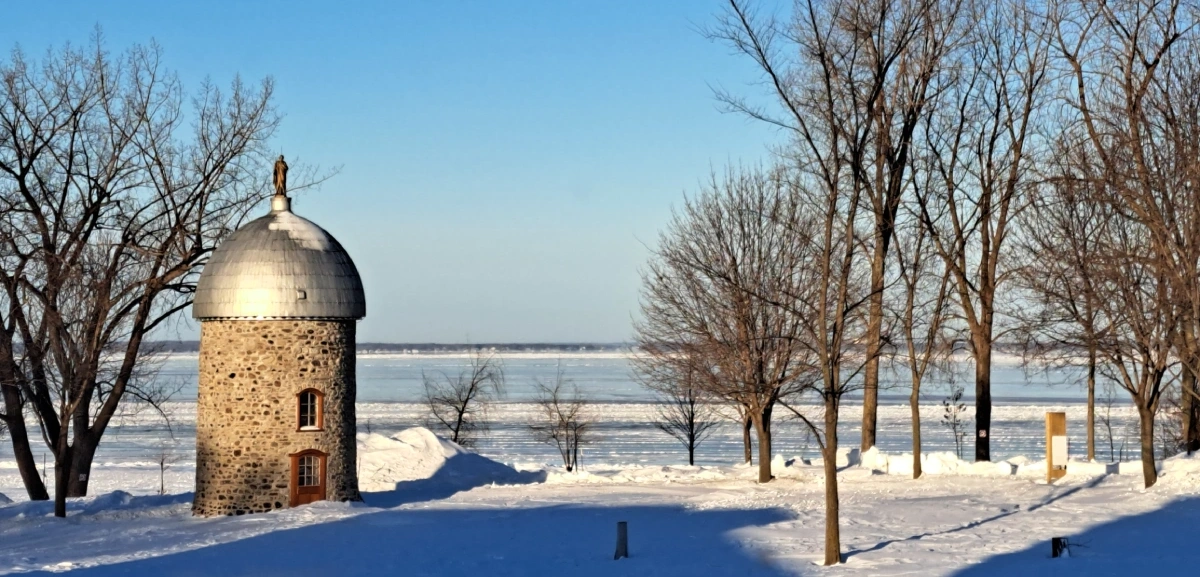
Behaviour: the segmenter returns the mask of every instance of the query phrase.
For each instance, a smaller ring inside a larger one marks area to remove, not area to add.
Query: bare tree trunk
[[[976,413],[975,462],[990,461],[990,425],[992,404],[991,399],[990,376],[992,349],[991,335],[975,337],[976,383],[975,394]]]
[[[770,410],[768,409],[754,419],[754,425],[758,436],[759,470],[758,483],[767,483],[772,480],[771,461],[772,456],[771,451]]]
[[[913,386],[909,401],[911,413],[912,425],[913,476],[914,479],[918,479],[922,476],[921,455],[921,428],[919,398],[919,384],[918,379],[914,378]]]
[[[863,386],[863,405],[861,451],[865,452],[876,445],[879,372],[879,359],[883,313],[884,270],[886,255],[879,233],[876,233],[876,247],[872,258],[871,289],[866,340],[867,344],[867,361],[865,367]]]
[[[90,436],[77,437],[72,448],[67,490],[67,497],[80,497],[87,496],[89,483],[91,478],[90,470],[98,443],[92,440]]]
[[[55,492],[54,517],[66,518],[66,500],[68,493],[71,457],[71,448],[66,441],[66,436],[62,435],[58,445],[59,453],[55,459]]]
[[[744,459],[744,463],[748,464],[752,464],[753,460],[752,458],[753,454],[752,447],[751,430],[753,425],[752,420],[748,415],[744,418],[743,429]]]
[[[1182,432],[1181,437],[1184,444],[1184,449],[1189,455],[1200,449],[1200,402],[1197,402],[1198,380],[1194,372],[1189,368],[1182,371],[1181,394],[1181,410]],[[1200,360],[1193,354],[1188,366],[1200,370]]]
[[[452,442],[459,444],[460,442],[460,431],[462,430],[463,420],[463,414],[465,409],[465,405],[463,410],[458,410],[455,424],[452,428]]]
[[[1157,482],[1157,474],[1154,451],[1154,412],[1139,406],[1141,457],[1143,469],[1144,487],[1149,488]]]
[[[825,536],[825,554],[824,565],[829,566],[841,564],[840,544],[839,504],[836,455],[838,446],[837,433],[837,409],[833,399],[827,396],[825,403],[825,415],[824,419],[825,431],[825,444],[823,452],[823,467],[825,475],[826,503]]]
[[[1094,344],[1089,344],[1088,359],[1088,367],[1087,390],[1088,395],[1087,408],[1087,461],[1095,461],[1095,387],[1096,381],[1097,355]]]
[[[21,478],[30,500],[37,501],[48,500],[49,496],[44,483],[38,471],[37,464],[32,453],[21,404],[19,391],[13,386],[2,386],[6,415],[12,416],[6,420],[15,458]]]
[[[688,462],[689,466],[694,466],[694,459],[696,448],[698,444],[698,439],[695,430],[696,430],[693,423],[693,428],[688,431],[687,436],[688,442],[687,440]]]

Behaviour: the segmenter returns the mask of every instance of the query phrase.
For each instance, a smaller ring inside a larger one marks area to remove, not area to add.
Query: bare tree
[[[493,403],[505,394],[505,378],[502,361],[493,354],[476,348],[471,354],[469,365],[454,376],[441,371],[436,375],[430,375],[422,371],[425,401],[431,426],[444,427],[449,433],[452,441],[464,447],[473,447],[479,435],[487,431],[489,410]]]
[[[235,80],[227,93],[206,82],[187,101],[178,79],[161,66],[158,46],[136,47],[116,56],[107,52],[98,36],[87,49],[64,48],[33,62],[18,50],[0,66],[0,256],[0,388],[18,467],[31,499],[47,498],[45,485],[38,476],[24,422],[27,412],[35,415],[55,461],[55,515],[65,516],[65,497],[86,494],[94,452],[119,405],[129,396],[153,397],[138,378],[145,336],[189,305],[199,271],[214,247],[266,193],[270,151],[266,145],[280,119],[271,105],[272,83],[268,80],[253,88]]]
[[[579,467],[580,448],[596,441],[593,434],[594,419],[587,409],[588,402],[581,394],[578,388],[571,380],[566,378],[561,363],[557,369],[554,380],[548,384],[539,379],[535,382],[538,392],[536,400],[537,414],[534,421],[528,425],[538,441],[554,445],[562,458],[565,469],[570,473]]]
[[[657,417],[654,423],[659,430],[681,442],[688,454],[688,465],[694,465],[696,448],[710,436],[719,421],[712,405],[713,399],[703,391],[696,378],[700,370],[693,365],[668,365],[645,362],[646,357],[637,357],[633,362],[639,370],[639,376],[645,386],[657,394]]]
[[[826,507],[825,564],[841,563],[838,486],[836,470],[837,430],[841,400],[864,374],[866,364],[876,362],[880,349],[876,334],[881,312],[869,304],[883,297],[872,286],[872,262],[883,262],[894,223],[898,191],[902,189],[909,144],[887,141],[915,128],[910,105],[896,116],[885,114],[888,99],[881,96],[892,75],[879,72],[882,64],[899,66],[907,43],[936,45],[939,28],[928,16],[940,10],[930,3],[801,2],[791,23],[758,14],[733,0],[711,36],[723,40],[755,62],[780,105],[778,115],[749,104],[745,99],[718,94],[731,108],[785,129],[791,142],[784,155],[797,208],[791,222],[794,247],[790,257],[798,262],[784,299],[763,293],[756,296],[789,312],[799,325],[798,340],[814,376],[812,388],[821,397],[820,427],[793,402],[783,405],[809,426],[822,451],[825,468]],[[916,90],[907,97],[923,101],[935,68],[924,69],[913,60],[914,76],[900,84]],[[898,153],[892,160],[905,162],[887,167],[889,154]],[[873,163],[880,178],[866,175]],[[869,411],[864,418],[869,429],[873,417]],[[881,123],[899,130],[880,130]],[[877,239],[872,248],[864,239]]]
[[[1181,376],[1175,348],[1178,344],[1183,312],[1175,298],[1172,267],[1162,260],[1162,253],[1153,248],[1153,232],[1137,218],[1131,218],[1105,168],[1096,163],[1089,147],[1070,144],[1087,141],[1062,138],[1055,150],[1063,170],[1046,184],[1051,189],[1046,198],[1065,199],[1064,203],[1089,206],[1098,213],[1088,223],[1088,252],[1076,270],[1070,270],[1071,263],[1059,260],[1046,268],[1046,281],[1037,286],[1042,297],[1051,296],[1049,310],[1058,310],[1082,301],[1094,308],[1084,320],[1067,314],[1064,324],[1077,328],[1062,331],[1097,357],[1088,363],[1100,377],[1127,391],[1138,411],[1144,482],[1147,488],[1157,481],[1155,462],[1155,421],[1165,394]],[[1066,268],[1067,281],[1054,286],[1052,276],[1056,267]],[[1061,295],[1070,289],[1092,293],[1086,300]],[[1061,256],[1070,249],[1062,247],[1050,257]]]
[[[1108,328],[1099,303],[1101,288],[1093,270],[1100,255],[1100,234],[1108,219],[1117,217],[1073,182],[1072,155],[1065,140],[1060,140],[1055,161],[1050,162],[1046,184],[1021,221],[1022,232],[1016,244],[1020,249],[1022,263],[1016,270],[1016,284],[1027,296],[1029,314],[1018,315],[1024,339],[1026,359],[1050,368],[1084,368],[1087,396],[1087,458],[1094,461],[1096,419],[1095,404],[1100,342]]]
[[[721,90],[716,95],[730,110],[784,129],[796,144],[780,151],[788,159],[811,154],[809,139],[817,135],[824,148],[832,131],[840,131],[847,172],[842,176],[864,196],[865,210],[871,221],[867,247],[871,264],[870,295],[863,393],[862,451],[875,445],[880,357],[883,340],[885,271],[911,158],[911,152],[931,96],[931,85],[944,59],[961,37],[960,15],[964,0],[838,0],[830,2],[798,1],[791,22],[759,17],[751,2],[731,0],[728,12],[708,36],[726,42],[751,60],[762,71],[771,97],[777,101],[779,113],[750,103],[744,98]],[[825,126],[822,117],[810,118],[809,102],[815,97],[823,108],[837,117],[839,125]],[[814,94],[807,83],[817,76],[832,80]]]
[[[1109,462],[1116,462],[1117,458],[1115,448],[1113,429],[1113,417],[1112,412],[1116,399],[1116,387],[1112,382],[1106,380],[1102,387],[1102,395],[1100,402],[1103,411],[1097,415],[1097,419],[1104,428],[1105,433],[1109,450]]]
[[[1151,487],[1157,480],[1155,461],[1155,420],[1165,394],[1180,377],[1180,368],[1175,350],[1181,325],[1180,312],[1172,292],[1173,282],[1169,270],[1151,247],[1151,233],[1135,219],[1121,217],[1115,211],[1101,226],[1088,232],[1096,242],[1097,257],[1090,261],[1088,274],[1100,289],[1097,300],[1100,317],[1104,319],[1106,329],[1096,341],[1099,375],[1128,392],[1139,414],[1139,434],[1145,487]],[[1113,197],[1113,188],[1095,173],[1079,172],[1073,179],[1060,181],[1059,186],[1079,187],[1087,196],[1085,200],[1112,209],[1119,205]],[[1089,165],[1080,158],[1076,165],[1085,170]]]
[[[927,231],[917,218],[909,218],[906,226],[898,227],[895,255],[895,266],[899,279],[899,296],[893,299],[891,311],[903,342],[896,347],[894,362],[902,363],[908,372],[911,386],[909,400],[912,430],[913,479],[920,478],[922,473],[921,459],[922,451],[920,404],[921,387],[930,370],[947,361],[953,348],[953,336],[949,334],[947,320],[950,314],[950,273],[930,244]]]
[[[177,445],[175,439],[171,438],[170,440],[160,443],[153,454],[154,461],[160,468],[160,495],[165,495],[165,471],[171,466],[182,460],[182,456],[178,454]]]
[[[643,369],[659,375],[684,374],[691,369],[698,389],[739,409],[754,425],[758,443],[760,483],[771,481],[771,415],[780,399],[805,387],[809,374],[803,356],[797,319],[776,301],[786,301],[802,289],[796,284],[804,281],[794,225],[798,220],[797,203],[781,175],[751,170],[729,171],[719,181],[715,174],[700,195],[687,199],[661,237],[643,278],[641,305],[643,320],[636,325],[638,348],[645,358],[639,363]]]
[[[1103,268],[1112,276],[1105,282],[1110,288],[1106,293],[1103,305],[1113,327],[1101,341],[1098,351],[1104,361],[1101,365],[1103,374],[1130,394],[1139,413],[1144,485],[1150,488],[1157,480],[1154,438],[1155,419],[1164,393],[1179,375],[1172,348],[1175,342],[1179,321],[1174,315],[1177,311],[1170,298],[1168,281],[1152,267],[1136,261],[1147,258],[1143,248],[1147,239],[1143,236],[1121,231],[1116,234],[1119,240],[1114,252],[1109,254],[1112,264]],[[1135,254],[1140,250],[1144,251],[1140,258],[1126,260],[1122,254]]]
[[[1077,124],[1070,126],[1087,145],[1086,159],[1096,165],[1092,173],[1105,182],[1117,212],[1144,227],[1147,242],[1178,307],[1177,351],[1184,369],[1181,399],[1184,437],[1188,451],[1200,448],[1200,404],[1197,397],[1197,380],[1200,374],[1200,160],[1200,63],[1200,44],[1196,36],[1198,8],[1191,2],[1164,2],[1094,3],[1064,0],[1051,5],[1056,43],[1069,81],[1063,92]]]
[[[943,75],[939,88],[944,103],[931,113],[921,155],[926,161],[916,199],[935,248],[949,269],[962,324],[966,324],[968,349],[975,363],[975,461],[990,461],[992,347],[1004,334],[997,330],[997,306],[1002,286],[1012,276],[1007,241],[1016,218],[1029,204],[1036,182],[1032,170],[1041,150],[1037,136],[1046,97],[1048,49],[1045,19],[1033,12],[1027,3],[1017,0],[973,3],[969,16],[973,27],[948,74]]]
[[[1196,33],[1198,10],[1193,3],[1166,2],[1099,3],[1064,1],[1050,4],[1054,36],[1065,76],[1063,100],[1073,117],[1066,130],[1077,150],[1074,175],[1091,197],[1115,216],[1106,239],[1106,266],[1099,267],[1106,276],[1104,307],[1115,333],[1103,341],[1100,356],[1113,366],[1107,368],[1116,384],[1129,392],[1139,413],[1143,471],[1147,488],[1157,480],[1153,457],[1154,419],[1163,395],[1177,376],[1181,379],[1182,431],[1188,450],[1200,444],[1196,390],[1200,367],[1200,202],[1200,84],[1199,45]],[[1176,376],[1173,356],[1178,359],[1183,373]],[[1174,355],[1163,349],[1164,341],[1175,348]]]
[[[821,398],[820,427],[794,403],[784,403],[785,407],[808,427],[822,452],[826,504],[825,565],[841,564],[840,544],[839,499],[836,464],[839,414],[843,397],[854,388],[868,360],[856,344],[867,329],[865,311],[869,290],[855,241],[856,233],[855,224],[860,197],[855,192],[842,189],[837,178],[823,179],[824,171],[817,171],[817,176],[800,170],[793,185],[800,204],[801,218],[793,222],[807,229],[793,250],[800,260],[799,291],[787,295],[787,299],[781,303],[796,319],[800,328],[798,342],[804,349],[816,382],[809,388]]]
[[[955,443],[956,455],[960,460],[962,457],[962,448],[966,431],[966,424],[963,418],[967,411],[966,405],[962,401],[964,390],[961,385],[952,385],[948,396],[942,401],[943,411],[941,423],[951,431]]]

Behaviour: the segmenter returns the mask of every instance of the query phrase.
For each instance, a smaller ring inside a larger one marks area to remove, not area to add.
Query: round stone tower
[[[355,325],[365,314],[365,296],[360,277],[349,255],[331,235],[317,225],[290,212],[290,199],[280,189],[271,202],[271,213],[241,227],[216,248],[200,276],[192,313],[201,323],[196,431],[196,483],[193,510],[195,515],[235,515],[266,511],[322,500],[360,500],[356,475],[355,358]]]

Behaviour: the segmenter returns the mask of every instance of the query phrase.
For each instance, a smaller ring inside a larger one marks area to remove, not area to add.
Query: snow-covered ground
[[[506,357],[510,396],[490,412],[491,428],[472,454],[422,431],[425,407],[416,401],[422,372],[458,371],[466,357],[438,355],[363,356],[359,361],[360,473],[364,504],[323,503],[261,515],[214,519],[192,519],[189,510],[194,473],[194,356],[171,356],[159,377],[183,383],[179,401],[169,404],[171,428],[149,410],[123,416],[107,431],[92,472],[92,497],[73,501],[66,521],[52,518],[50,503],[27,503],[7,441],[0,442],[0,573],[75,571],[93,575],[884,575],[1138,574],[1143,566],[1190,569],[1200,562],[1189,541],[1200,517],[1200,461],[1169,459],[1159,486],[1143,491],[1139,463],[1103,464],[1073,462],[1068,477],[1052,486],[1044,484],[1044,412],[1066,411],[1073,456],[1083,451],[1085,411],[1077,390],[1065,385],[1069,375],[1029,376],[1010,359],[993,377],[1003,394],[993,410],[993,454],[999,463],[976,465],[955,459],[953,437],[940,423],[942,388],[929,387],[923,410],[926,478],[911,480],[909,409],[891,398],[879,412],[879,449],[860,457],[841,451],[842,535],[847,564],[833,569],[820,568],[823,532],[823,483],[815,446],[797,423],[779,419],[774,426],[777,481],[758,486],[754,468],[731,465],[741,459],[741,430],[731,422],[723,423],[697,453],[698,467],[685,467],[682,447],[652,426],[656,408],[632,378],[623,355],[535,355]],[[583,452],[584,471],[567,474],[554,467],[555,448],[535,442],[526,427],[534,413],[528,399],[533,380],[553,376],[560,362],[593,401],[597,440]],[[1115,450],[1129,460],[1137,456],[1135,414],[1123,401],[1113,408]],[[842,447],[857,447],[860,410],[851,400],[842,408]],[[616,520],[630,522],[631,559],[612,561]],[[1052,536],[1067,536],[1076,544],[1071,560],[1048,560]],[[159,496],[158,454],[172,462],[163,475],[167,495]],[[1107,438],[1102,434],[1098,455],[1108,458]]]
[[[1103,465],[1071,463],[1068,476],[1052,486],[1044,483],[1044,463],[1029,458],[985,465],[963,463],[947,454],[928,454],[925,479],[913,480],[905,475],[904,456],[868,452],[857,466],[847,451],[841,476],[844,566],[820,568],[824,518],[821,468],[801,458],[776,458],[773,483],[756,485],[752,467],[597,465],[569,474],[550,468],[514,468],[461,449],[419,428],[389,436],[360,434],[363,504],[325,503],[258,515],[207,519],[190,517],[191,465],[180,463],[167,471],[167,496],[158,496],[158,466],[135,462],[103,464],[95,472],[97,496],[71,501],[67,520],[50,517],[50,503],[17,502],[0,506],[0,573],[73,571],[85,575],[835,575],[1135,575],[1150,570],[1191,574],[1200,559],[1194,545],[1194,528],[1200,525],[1200,459],[1175,458],[1164,462],[1160,484],[1144,491],[1136,467],[1108,475]],[[613,561],[616,521],[628,521],[631,558]],[[1067,536],[1074,545],[1069,559],[1049,559],[1050,537]]]

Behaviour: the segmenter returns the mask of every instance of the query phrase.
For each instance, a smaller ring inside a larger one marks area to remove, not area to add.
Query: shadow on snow
[[[1010,509],[990,517],[976,520],[954,528],[942,531],[934,531],[912,535],[908,537],[882,541],[869,548],[850,550],[843,554],[843,559],[847,560],[854,556],[883,549],[893,544],[910,541],[918,541],[928,537],[950,534],[974,529],[985,524],[1016,514],[1032,512],[1085,489],[1093,488],[1106,478],[1102,476],[1088,482],[1087,484],[1073,487],[1062,491],[1054,491],[1043,500],[1023,510],[1018,508]]]
[[[725,575],[776,576],[784,574],[762,563],[727,537],[727,532],[744,527],[769,524],[793,518],[789,512],[779,509],[690,511],[678,506],[613,506],[549,505],[541,507],[383,510],[334,521],[268,533],[244,539],[156,557],[80,569],[71,573],[89,576],[143,575],[180,576],[219,575],[223,577],[248,576],[464,575],[653,575],[666,576]],[[613,561],[616,521],[628,521],[631,558]],[[263,516],[255,515],[238,519],[261,521]]]
[[[792,513],[781,509],[693,511],[680,506],[610,506],[544,503],[514,494],[513,502],[496,505],[442,504],[434,508],[394,508],[431,501],[490,484],[523,484],[544,482],[546,472],[521,472],[469,452],[451,456],[431,478],[397,483],[395,490],[363,493],[365,504],[384,510],[365,510],[360,514],[158,556],[76,569],[71,573],[89,576],[143,575],[180,576],[218,575],[222,577],[249,576],[484,575],[719,575],[782,576],[727,536],[729,531],[792,519]],[[145,555],[145,526],[135,519],[106,538],[105,555],[120,556]],[[179,504],[191,500],[191,494],[162,497],[135,497],[119,492],[98,497],[90,509],[132,508]],[[195,533],[186,527],[192,520],[174,518],[159,548],[170,548],[174,537],[192,543],[204,540],[206,521],[198,521]],[[282,512],[216,520],[229,535],[237,536],[237,525],[260,526]],[[628,521],[631,558],[613,561],[616,521]],[[312,511],[320,516],[319,504]]]
[[[1200,553],[1196,544],[1196,528],[1200,526],[1200,497],[1188,497],[1168,501],[1162,508],[1141,514],[1124,517],[1093,527],[1080,533],[1046,534],[1040,542],[1024,550],[992,557],[953,574],[960,577],[973,577],[1023,575],[1129,575],[1160,574],[1179,575],[1194,574],[1200,561]],[[1069,558],[1051,558],[1051,537],[1066,536],[1072,545]]]
[[[451,457],[429,478],[398,482],[394,490],[378,492],[363,492],[363,498],[368,505],[384,508],[391,508],[410,503],[444,499],[460,492],[491,484],[509,485],[541,483],[548,477],[545,471],[522,472],[474,453],[458,453]]]

